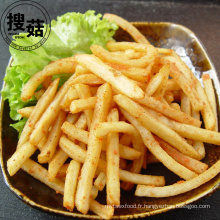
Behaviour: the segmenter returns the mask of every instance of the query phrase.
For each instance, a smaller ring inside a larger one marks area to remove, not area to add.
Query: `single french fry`
[[[47,132],[50,126],[55,120],[61,109],[60,103],[62,99],[66,93],[69,87],[69,83],[72,79],[74,75],[70,77],[60,89],[56,95],[54,99],[50,104],[39,120],[36,124],[32,133],[30,137],[30,143],[34,145],[37,145],[41,139],[43,135],[43,134]]]
[[[139,151],[133,148],[123,145],[119,144],[119,153],[120,157],[128,160],[132,160],[139,159],[142,153]]]
[[[79,114],[74,114],[68,113],[67,118],[66,116],[66,121],[72,124],[73,124],[78,120],[79,116]]]
[[[150,131],[145,127],[137,120],[130,114],[124,110],[120,110],[124,112],[123,113],[136,128],[139,132],[142,138],[144,143],[148,148],[151,153],[169,169],[173,172],[175,173],[182,178],[186,179],[186,180],[194,178],[197,174],[191,171],[183,166],[177,162],[171,157],[161,148],[159,144],[154,138]]]
[[[95,130],[94,132],[96,136],[100,138],[100,137],[104,137],[106,135],[110,132],[120,132],[127,133],[131,135],[133,135],[135,133],[135,129],[131,124],[121,121],[119,122],[104,122],[97,125]]]
[[[170,103],[170,107],[171,107],[176,110],[179,111],[181,111],[181,108],[179,104],[174,102],[172,103]]]
[[[155,74],[151,79],[146,88],[145,93],[149,96],[153,95],[160,85],[165,78],[166,76],[164,74],[163,68],[160,68],[162,69],[158,72],[160,73]]]
[[[169,63],[170,65],[170,75],[179,85],[185,94],[186,94],[190,101],[194,110],[197,111],[204,109],[204,105],[201,99],[198,94],[196,89],[192,86],[190,82],[184,75],[177,67],[174,63]]]
[[[133,67],[131,66],[121,64],[113,63],[106,63],[110,66],[115,69],[119,71],[124,75],[131,79],[141,82],[146,83],[144,82],[148,82],[149,77],[150,73],[150,71],[147,71],[146,68]]]
[[[52,82],[52,76],[49,76],[45,78],[45,79],[42,83],[43,87],[46,89],[49,87]]]
[[[179,85],[178,85],[174,79],[168,79],[167,86],[166,87],[166,91],[177,91],[181,89]]]
[[[74,141],[76,139],[84,143],[88,144],[89,132],[79,128],[80,127],[76,127],[76,125],[73,125],[68,122],[64,122],[61,128],[62,131],[67,135],[70,140]]]
[[[29,140],[29,136],[33,130],[35,125],[41,117],[53,99],[55,95],[58,86],[59,80],[60,79],[57,79],[53,81],[53,82],[50,86],[45,92],[43,96],[41,98],[37,103],[35,107],[27,121],[24,127],[18,142],[17,148],[18,148],[22,145]]]
[[[98,176],[95,180],[94,182],[94,186],[96,186],[96,188],[100,191],[102,191],[104,188],[106,184],[106,176],[104,172],[100,172]]]
[[[19,147],[7,162],[7,169],[11,177],[12,176],[21,168],[21,167],[24,162],[31,156],[32,156],[37,149],[37,148],[28,142],[25,143]]]
[[[16,111],[23,117],[29,118],[31,114],[34,109],[35,106],[31,106],[29,107],[25,107]]]
[[[50,132],[47,140],[41,152],[38,156],[38,159],[39,163],[46,163],[51,160],[54,154],[58,143],[61,136],[61,127],[64,122],[66,118],[66,114],[65,112],[61,110]]]
[[[67,57],[69,58],[65,58],[54,61],[45,66],[43,70],[39,72],[34,74],[28,81],[24,86],[22,90],[21,99],[22,101],[26,101],[32,97],[34,93],[37,88],[48,76],[64,73],[74,73],[76,64],[75,62],[75,58],[73,57]]]
[[[74,73],[75,77],[79,77],[78,76],[90,73],[92,73],[87,69],[78,64],[75,69],[75,75]]]
[[[109,52],[102,47],[98,45],[94,45],[90,47],[90,48],[93,54],[98,57],[102,60],[106,62],[118,63],[119,64],[127,65],[135,67],[145,67],[155,60],[158,54],[156,48],[151,45],[147,45],[147,54],[139,59],[132,59],[128,60],[122,58],[124,57],[118,57],[120,56],[115,57],[115,55],[110,52]]]
[[[66,95],[63,98],[60,104],[61,108],[66,111],[69,111],[70,105],[72,101],[78,99],[79,97],[79,96],[76,90],[72,85],[68,90]]]
[[[124,94],[125,94],[131,97],[142,98],[143,98],[144,94],[144,92],[132,81],[118,71],[110,67],[102,62],[99,58],[88,55],[79,54],[74,56],[77,62],[91,70],[92,72],[103,79],[107,82],[108,82],[114,87]]]
[[[80,83],[90,85],[97,85],[104,84],[105,82],[104,80],[97,76],[91,73],[87,74],[81,75],[73,79],[71,83],[72,85]]]
[[[90,98],[92,96],[91,91],[89,86],[81,84],[76,84],[75,87],[78,93],[80,98],[83,99]],[[84,110],[84,112],[85,114],[88,127],[90,129],[91,124],[93,115],[93,109],[88,109]]]
[[[113,216],[114,212],[114,208],[111,206],[102,205],[93,199],[91,199],[89,209],[93,212],[100,216],[101,218],[106,219],[111,219]]]
[[[163,48],[157,48],[159,54],[168,55],[172,55],[173,51],[173,49]]]
[[[203,74],[202,77],[203,82],[204,86],[204,89],[208,100],[211,106],[213,113],[215,117],[215,125],[213,129],[213,130],[218,132],[218,119],[216,105],[216,101],[215,94],[211,78],[210,77],[208,74]]]
[[[174,94],[171,92],[167,91],[166,93],[165,91],[164,98],[169,105],[174,101]]]
[[[110,205],[120,205],[120,188],[119,167],[119,133],[117,132],[109,132],[107,136],[106,157],[107,166],[106,175],[106,184],[107,200],[107,204]],[[110,123],[119,121],[119,114],[117,109],[112,109],[107,118],[107,121]]]
[[[88,98],[80,99],[72,101],[70,106],[70,110],[72,114],[79,113],[79,112],[94,108],[96,104],[97,100],[97,97],[90,97]]]
[[[195,125],[193,126],[200,127],[201,125],[201,121],[197,120],[183,112],[179,111],[168,106],[160,101],[155,99],[155,98],[144,95],[146,96],[142,99],[136,99],[136,101],[143,105],[144,105],[157,111],[170,118],[185,124]]]
[[[199,155],[197,151],[190,145],[180,136],[174,131],[167,126],[166,126],[158,120],[153,117],[142,107],[127,97],[123,95],[119,94],[121,95],[115,95],[114,97],[114,101],[121,107],[134,117],[136,117],[138,121],[142,123],[145,127],[155,134],[163,139],[184,154],[189,156],[195,159],[199,159]]]
[[[191,115],[191,104],[189,99],[185,94],[185,93],[181,91],[181,111],[187,113],[185,114]]]
[[[193,146],[194,148],[201,156],[200,160],[204,158],[205,156],[205,147],[203,142],[194,140],[193,142]],[[200,113],[195,111],[192,109],[192,117],[196,118],[196,119],[200,120]]]
[[[43,88],[39,90],[34,93],[34,95],[38,101],[40,98],[41,98],[45,91],[45,89]]]
[[[178,183],[168,186],[160,187],[156,187],[140,185],[137,186],[135,193],[136,196],[157,197],[169,197],[181,194],[189,191],[198,187],[212,179],[220,172],[220,161],[217,161],[214,165],[204,172],[196,177],[190,180],[184,182]]]
[[[119,169],[120,180],[133,183],[136,184],[154,185],[159,186],[165,185],[165,180],[163,176],[158,176],[144,175],[130,172],[125,170]],[[60,140],[59,145],[62,149],[67,154],[73,159],[83,164],[85,160],[87,155],[87,151],[83,149],[71,141],[63,135]],[[106,162],[102,159],[100,157],[98,164],[98,170],[106,173]]]
[[[135,41],[139,43],[150,44],[149,42],[144,35],[143,35],[130,23],[124,19],[116,15],[107,13],[105,14],[104,14],[103,18],[108,20],[112,22],[114,22],[124,30],[128,32],[133,38]]]
[[[68,158],[68,156],[62,149],[58,149],[56,153],[52,159],[49,163],[48,170],[48,179],[49,181],[53,181],[57,174],[60,169]]]
[[[56,191],[56,193],[64,194],[64,182],[56,178],[52,181],[53,182],[48,181],[48,171],[40,165],[32,160],[31,159],[27,159],[23,165],[22,164],[22,169],[29,174],[43,183]]]
[[[56,177],[59,178],[67,177],[66,176],[66,172],[68,168],[69,164],[68,162],[67,164],[65,164],[61,167],[57,173]]]
[[[145,110],[149,112],[154,118],[160,121],[165,124],[178,133],[183,137],[198,141],[200,141],[212,144],[219,145],[220,143],[220,133],[217,132],[204,129],[195,127],[190,125],[183,124],[173,120],[171,120],[166,117],[162,115],[157,113],[157,112],[150,109],[145,108]]]
[[[73,160],[72,160],[69,165],[67,170],[65,182],[64,193],[63,202],[63,206],[67,208],[69,211],[73,211],[75,203],[75,195],[78,179],[78,177],[80,169],[80,163]]]
[[[78,184],[76,195],[76,206],[78,210],[84,214],[88,212],[90,199],[90,194],[92,186],[92,183],[95,173],[99,160],[100,155],[102,146],[102,140],[98,139],[94,134],[96,124],[105,121],[107,118],[108,110],[111,103],[112,95],[112,91],[111,86],[107,83],[106,83],[99,88],[97,94],[98,99],[95,106],[92,123],[91,125],[89,138],[88,143],[88,150],[87,156],[81,170],[81,177]]]
[[[170,145],[159,138],[157,137],[154,138],[159,142],[159,143],[162,148],[163,149],[174,159],[179,163],[189,169],[194,171],[199,174],[205,171],[208,167],[208,165],[192,158],[185,155],[176,150],[170,146]]]

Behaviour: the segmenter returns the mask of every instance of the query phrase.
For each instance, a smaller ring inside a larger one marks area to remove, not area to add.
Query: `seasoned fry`
[[[61,136],[61,127],[63,123],[64,122],[66,117],[66,113],[64,111],[60,111],[60,112],[50,132],[47,140],[41,152],[38,156],[38,159],[39,163],[46,163],[51,160],[54,154],[58,143]]]
[[[189,191],[198,187],[207,182],[216,176],[220,171],[220,161],[218,161],[211,167],[209,169],[198,176],[190,180],[184,182],[162,187],[156,187],[140,185],[137,186],[135,193],[136,196],[157,197],[168,197],[178,195]]]
[[[108,132],[107,138],[106,155],[107,169],[106,174],[106,183],[107,203],[109,205],[120,205],[120,188],[119,167],[119,133],[117,132]],[[107,118],[107,121],[110,123],[119,121],[119,114],[117,109],[112,109]]]
[[[48,171],[48,179],[49,181],[53,181],[57,174],[59,170],[63,165],[68,158],[68,156],[62,149],[58,149],[52,160],[49,162]]]
[[[157,137],[154,138],[159,142],[159,143],[162,148],[174,159],[179,163],[189,169],[194,171],[199,174],[205,171],[208,167],[209,166],[199,161],[185,155],[184,155],[173,148],[168,144],[159,138]]]
[[[105,13],[107,14],[104,14],[103,18],[105,18],[110,21],[113,22],[114,22],[119,26],[126,31],[133,37],[136,42],[141,43],[150,44],[148,40],[131,24],[129,22],[118,16],[113,14]]]
[[[143,98],[144,94],[142,90],[133,82],[126,77],[124,76],[118,71],[110,67],[105,64],[99,59],[95,57],[89,55],[85,55],[79,54],[75,56],[76,61],[87,68],[91,70],[92,72],[111,84],[113,86],[118,90],[124,94],[128,95],[130,97],[139,98]]]
[[[70,106],[70,110],[72,114],[78,113],[82,111],[86,111],[85,110],[94,108],[97,101],[97,97],[90,97],[88,98],[75,100],[73,101],[72,102]]]
[[[99,191],[102,191],[104,188],[106,184],[106,176],[104,172],[100,172],[98,176],[95,180],[94,182],[94,186],[96,186]]]
[[[91,91],[89,86],[81,84],[76,84],[75,87],[78,93],[80,98],[83,99],[90,98],[92,96]],[[93,115],[93,109],[86,109],[85,111],[84,109],[84,114],[85,114],[88,127],[90,129],[91,124]]]
[[[203,74],[202,77],[203,82],[204,86],[204,89],[208,100],[211,106],[213,113],[215,117],[215,125],[213,129],[213,130],[218,132],[218,122],[217,124],[218,119],[217,115],[216,102],[214,89],[212,83],[212,81],[209,75],[207,74]]]
[[[22,164],[22,169],[26,172],[30,174],[32,176],[56,191],[56,193],[64,194],[64,183],[60,180],[56,178],[52,181],[50,183],[47,178],[48,174],[47,170],[37,163],[30,159],[27,159],[23,165]]]
[[[126,65],[119,64],[115,63],[108,63],[110,62],[106,63],[113,68],[119,71],[124,75],[131,79],[141,82],[145,83],[146,81],[147,83],[150,76],[150,71],[146,71],[148,70],[145,68],[134,67]]]
[[[38,101],[40,98],[41,98],[45,91],[45,89],[43,88],[39,90],[34,93],[34,95]]]
[[[75,195],[77,184],[78,177],[80,169],[80,163],[73,160],[72,160],[69,165],[67,171],[65,182],[64,193],[63,202],[63,206],[67,208],[69,211],[73,211],[74,207]]]
[[[71,84],[83,83],[84,84],[91,85],[95,85],[104,84],[105,82],[104,80],[97,76],[91,73],[89,74],[87,74],[81,75],[75,78],[71,81]]]
[[[34,109],[35,106],[31,106],[29,107],[25,107],[21,109],[17,110],[18,113],[22,115],[22,117],[24,117],[29,118],[31,114]]]
[[[21,97],[22,101],[26,101],[32,97],[34,93],[37,88],[48,76],[64,73],[74,73],[76,64],[75,62],[75,58],[73,57],[67,57],[69,58],[65,58],[57,60],[52,62],[46,66],[45,66],[43,70],[33,75],[29,80],[23,87]]]
[[[37,148],[28,142],[24,143],[26,144],[21,145],[7,162],[7,168],[10,175],[11,176],[13,176],[21,167],[24,162],[31,156],[32,156],[37,149]]]

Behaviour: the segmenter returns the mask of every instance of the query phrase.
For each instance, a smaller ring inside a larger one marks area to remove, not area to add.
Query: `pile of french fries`
[[[28,119],[18,142],[17,149],[7,163],[9,175],[14,175],[20,168],[47,185],[63,196],[63,206],[72,212],[75,206],[77,210],[85,214],[90,210],[103,218],[109,219],[113,216],[114,208],[120,205],[120,189],[129,190],[137,184],[135,196],[164,197],[177,195],[191,190],[207,182],[220,172],[220,160],[209,169],[207,165],[201,161],[205,156],[204,142],[216,145],[220,144],[220,136],[218,132],[215,94],[210,76],[205,73],[202,77],[204,87],[181,59],[172,49],[156,48],[131,24],[118,16],[107,13],[104,17],[117,23],[120,27],[129,32],[136,42],[107,42],[107,50],[97,44],[91,47],[92,55],[84,54],[78,54],[73,57],[56,60],[45,67],[42,71],[35,74],[24,86],[21,97],[24,102],[35,95],[38,100],[36,106],[22,108],[18,112]],[[173,185],[165,186],[165,180],[163,176],[141,175],[141,169],[146,169],[149,163],[161,163],[183,180]],[[73,74],[58,91],[59,78],[52,81],[51,76],[62,73]],[[105,189],[106,193],[107,206],[102,205],[95,200],[99,192]],[[38,161],[34,161],[29,158],[38,150]],[[205,129],[201,128],[200,112],[203,118]],[[35,91],[41,83],[44,89]],[[43,163],[48,163],[48,169],[43,168]]]

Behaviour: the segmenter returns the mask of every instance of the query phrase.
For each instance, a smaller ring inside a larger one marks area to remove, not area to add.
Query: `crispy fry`
[[[106,176],[104,172],[100,172],[98,176],[95,180],[94,182],[94,186],[96,186],[99,191],[102,191],[104,188],[106,184]]]
[[[67,57],[69,58],[65,58],[57,60],[52,62],[46,66],[45,66],[43,70],[39,72],[34,74],[24,86],[22,90],[22,92],[21,97],[22,101],[26,101],[32,97],[35,91],[40,84],[49,76],[58,74],[63,73],[74,73],[76,64],[75,61],[74,57]]]
[[[150,44],[148,40],[130,23],[122,18],[116,15],[107,13],[105,14],[104,14],[103,18],[105,18],[110,21],[113,22],[114,22],[124,30],[128,32],[134,39],[136,42],[141,43]]]
[[[50,132],[47,140],[41,152],[38,156],[38,159],[39,163],[46,163],[51,160],[54,154],[58,143],[61,136],[61,127],[66,118],[66,114],[64,111],[60,111],[60,112]]]
[[[110,205],[120,205],[120,188],[119,167],[119,136],[118,132],[108,132],[107,138],[106,155],[107,169],[106,174],[106,184],[107,200],[107,204]],[[107,121],[110,123],[119,121],[119,114],[117,109],[112,109],[107,118]]]
[[[94,108],[96,104],[97,100],[97,97],[90,97],[88,98],[80,99],[72,101],[71,105],[70,106],[70,110],[72,114],[79,113],[79,112]]]
[[[83,66],[85,66],[91,70],[92,72],[111,84],[113,86],[121,92],[129,96],[130,97],[143,98],[144,94],[142,90],[133,82],[126,77],[124,76],[118,71],[110,67],[105,64],[99,59],[90,55],[84,55],[80,54],[75,56],[76,61],[80,63]]]
[[[57,174],[59,170],[63,165],[68,158],[68,156],[62,149],[58,149],[52,160],[49,162],[48,171],[48,179],[49,181],[53,181]]]
[[[56,191],[56,193],[64,194],[64,183],[60,180],[56,178],[51,182],[47,179],[48,174],[47,170],[37,163],[30,159],[27,159],[23,165],[22,164],[22,169],[26,172],[30,174],[32,176],[48,186]]]
[[[217,124],[218,119],[216,105],[216,101],[214,89],[212,83],[212,81],[209,75],[207,74],[203,74],[202,77],[203,82],[204,86],[204,89],[208,100],[211,106],[213,113],[215,117],[215,125],[213,129],[213,130],[218,132],[218,122]]]
[[[25,107],[21,109],[17,110],[17,111],[21,116],[22,114],[22,118],[23,117],[29,118],[31,114],[35,107],[36,106],[31,106],[29,107]]]
[[[73,211],[74,207],[75,195],[78,179],[78,177],[80,169],[80,163],[73,160],[72,160],[69,165],[67,171],[65,182],[64,193],[63,202],[63,206],[67,208],[69,211]]]
[[[78,93],[81,99],[91,98],[90,97],[92,96],[91,91],[89,86],[81,84],[76,84],[75,86]],[[84,110],[84,112],[85,114],[88,127],[90,129],[91,124],[93,115],[93,109],[88,109]]]

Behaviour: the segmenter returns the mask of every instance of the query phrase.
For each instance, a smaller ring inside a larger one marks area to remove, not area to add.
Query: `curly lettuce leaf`
[[[10,111],[10,117],[16,121],[21,119],[21,115],[17,114],[17,110],[26,106],[34,105],[36,102],[35,96],[26,102],[21,101],[21,92],[23,87],[30,77],[41,70],[52,61],[58,59],[72,56],[76,53],[91,53],[90,48],[94,43],[105,47],[108,40],[113,40],[112,35],[113,36],[118,27],[116,24],[110,22],[105,19],[101,20],[102,14],[95,15],[95,11],[90,10],[83,14],[74,12],[65,14],[52,21],[51,24],[50,35],[45,43],[40,47],[32,51],[20,51],[10,47],[9,49],[13,60],[11,67],[7,67],[5,79],[6,85],[1,92],[3,99],[9,101]],[[14,39],[14,43],[24,46],[27,45],[33,45],[39,41],[39,37],[27,37],[27,33],[19,33],[24,38],[18,38]],[[23,120],[12,127],[21,132],[26,120]],[[68,77],[63,77],[61,81],[63,84]],[[43,31],[50,26],[45,24]]]

